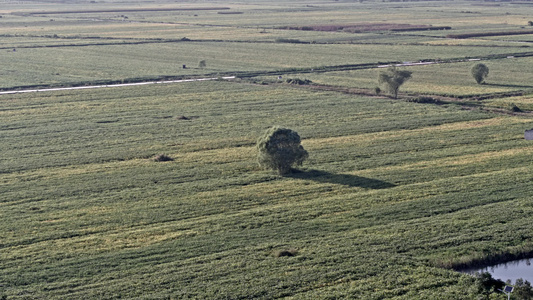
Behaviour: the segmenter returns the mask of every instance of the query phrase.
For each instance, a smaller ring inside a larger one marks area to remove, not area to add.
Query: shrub
[[[277,43],[294,43],[298,44],[302,43],[306,43],[307,42],[303,42],[297,39],[281,38],[276,38],[275,41]]]
[[[530,282],[521,278],[515,280],[515,282],[513,294],[516,299],[532,299],[533,297],[533,287],[532,287]]]
[[[509,106],[509,110],[511,110],[513,112],[522,112],[522,111],[518,106],[513,103],[510,103]]]
[[[431,97],[425,96],[418,96],[420,97],[413,98],[408,100],[408,102],[412,102],[426,104],[443,104],[443,102],[437,99]]]
[[[288,250],[281,250],[274,252],[274,256],[277,257],[290,257],[294,256],[299,252],[295,249],[290,249]]]
[[[484,272],[482,273],[476,273],[475,276],[475,283],[477,287],[478,293],[487,296],[493,293],[496,293],[504,287],[504,282],[498,279],[494,279],[490,273],[488,272]]]
[[[304,80],[297,78],[293,78],[295,79],[287,79],[286,82],[290,84],[301,85],[308,85],[312,83],[312,81],[307,79],[302,79]]]
[[[300,136],[293,130],[274,126],[265,131],[264,135],[259,138],[256,146],[258,150],[258,162],[263,167],[277,171],[281,175],[289,173],[293,164],[300,165],[308,158],[308,152],[299,144],[301,143]]]
[[[165,154],[159,154],[161,155],[157,155],[154,159],[154,161],[159,162],[173,161],[173,158],[172,158]]]

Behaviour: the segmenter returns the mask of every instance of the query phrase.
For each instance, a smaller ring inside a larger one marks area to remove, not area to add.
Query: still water
[[[532,266],[533,259],[522,259],[492,266],[484,268],[462,270],[466,273],[485,272],[489,272],[493,278],[498,279],[505,281],[510,280],[514,283],[517,279],[521,278],[530,282],[533,282],[533,264]]]

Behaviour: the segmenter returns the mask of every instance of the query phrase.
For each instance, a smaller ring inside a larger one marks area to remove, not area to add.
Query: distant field
[[[439,64],[423,66],[401,67],[412,72],[412,78],[402,87],[402,91],[442,95],[463,96],[507,92],[521,90],[533,90],[533,75],[527,71],[533,67],[533,58],[527,57],[525,58],[512,58],[494,61],[484,61],[490,71],[484,85],[477,85],[470,72],[472,68],[478,61],[444,64]],[[294,76],[309,79],[316,83],[349,87],[360,87],[372,89],[378,86],[378,75],[383,69],[371,69],[369,70],[362,70],[338,72],[330,72],[322,74],[303,74]]]
[[[496,54],[508,54],[531,51],[531,44],[504,40],[487,41],[487,37],[463,40],[445,39],[446,35],[474,32],[517,31],[528,24],[527,16],[520,5],[474,6],[469,1],[452,7],[419,3],[400,4],[394,3],[326,3],[275,2],[257,5],[246,1],[223,6],[225,12],[239,12],[239,14],[219,14],[213,5],[163,2],[156,8],[139,0],[133,8],[122,3],[97,4],[45,5],[29,6],[22,3],[7,3],[0,13],[0,59],[4,66],[0,73],[0,88],[34,85],[68,85],[101,80],[119,81],[133,79],[141,80],[163,76],[188,76],[221,72],[264,71],[352,64],[486,56]],[[300,28],[318,25],[326,27],[347,24],[371,25],[379,31],[352,33],[342,29],[332,32],[276,29],[284,26]],[[451,30],[405,32],[390,31],[384,24],[401,24],[410,28],[449,26]],[[207,69],[197,69],[199,60],[207,60]],[[60,14],[60,11],[83,11],[88,13],[78,14],[68,13]],[[296,41],[304,44],[286,44],[278,41]],[[515,37],[527,42],[527,35]],[[188,65],[187,71],[181,68],[183,64]],[[182,38],[193,42],[181,42]]]
[[[335,65],[370,63],[381,61],[410,61],[422,58],[428,59],[464,57],[472,54],[483,55],[520,52],[525,50],[520,48],[457,47],[396,45],[362,45],[340,44],[328,45],[320,44],[260,43],[185,42],[142,44],[122,44],[101,46],[91,45],[81,47],[21,48],[15,52],[9,49],[0,52],[0,57],[5,63],[0,74],[5,74],[0,79],[0,88],[23,85],[73,83],[100,80],[117,80],[141,77],[156,77],[162,75],[193,75],[220,72],[228,73],[242,71],[268,71],[295,68],[312,68]],[[206,60],[206,68],[201,69],[197,66],[200,60]],[[183,64],[188,65],[189,69],[182,69]]]
[[[530,35],[449,39],[448,34],[529,30],[533,6],[473,1],[386,2],[370,1],[236,1],[229,3],[186,1],[90,1],[45,2],[0,0],[0,90],[147,81],[165,78],[194,78],[239,75],[237,79],[110,88],[0,95],[0,299],[397,299],[479,299],[480,293],[474,278],[454,269],[531,256],[533,252],[532,143],[524,139],[524,131],[533,128],[533,83]],[[296,130],[310,156],[298,172],[282,177],[257,166],[255,143],[264,130],[275,124]],[[374,95],[381,63],[443,61],[450,63],[401,67],[413,72],[411,79],[401,86],[399,99]],[[285,30],[278,27],[330,26],[373,23],[379,30],[368,32]],[[485,84],[479,86],[469,74],[477,58],[491,69]],[[378,24],[406,24],[407,28],[450,26],[449,30],[397,32]],[[421,95],[447,100],[439,105],[408,102]],[[325,87],[289,85],[286,79],[307,79]],[[167,154],[173,161],[155,162],[154,156]]]

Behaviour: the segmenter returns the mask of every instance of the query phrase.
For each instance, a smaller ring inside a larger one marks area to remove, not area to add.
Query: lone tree
[[[474,66],[471,70],[471,73],[474,78],[478,84],[480,84],[484,83],[485,78],[487,77],[489,73],[489,68],[484,64],[480,63],[475,65]]]
[[[259,152],[258,157],[258,161],[261,166],[277,171],[281,175],[289,173],[293,164],[300,165],[308,158],[308,153],[301,145],[301,139],[297,132],[290,129],[274,126],[265,131],[264,135],[259,138],[256,146]]]
[[[404,70],[399,70],[394,67],[389,67],[386,71],[379,73],[379,83],[385,85],[390,94],[392,94],[395,99],[397,98],[398,92],[401,85],[411,78],[412,72]]]

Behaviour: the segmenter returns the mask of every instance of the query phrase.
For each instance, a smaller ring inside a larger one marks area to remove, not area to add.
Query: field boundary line
[[[0,92],[0,95],[12,94],[31,93],[43,92],[58,91],[78,90],[85,89],[113,88],[120,87],[138,86],[145,85],[160,84],[183,83],[188,82],[209,81],[221,79],[225,80],[234,79],[237,77],[233,76],[227,76],[225,77],[212,77],[208,78],[188,79],[173,80],[161,81],[152,81],[146,82],[128,83],[118,84],[96,85],[88,86],[68,87],[52,88],[34,89],[7,91]]]

